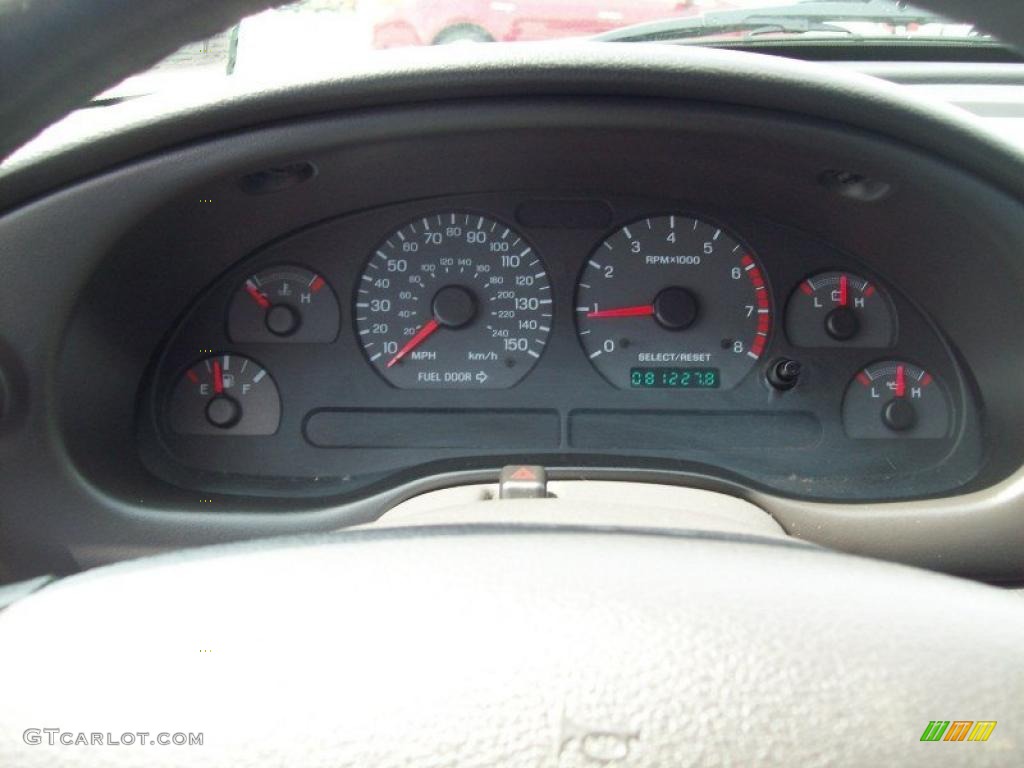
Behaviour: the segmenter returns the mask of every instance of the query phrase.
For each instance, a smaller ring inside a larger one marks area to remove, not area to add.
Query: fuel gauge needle
[[[905,367],[902,365],[898,365],[896,372],[896,382],[895,395],[897,398],[901,398],[905,396],[906,389],[905,372]]]
[[[213,382],[214,392],[217,394],[222,394],[224,389],[223,375],[220,362],[215,360],[213,363]]]
[[[387,363],[385,367],[390,368],[396,364],[405,356],[417,347],[438,329],[440,325],[436,319],[430,319]]]
[[[631,306],[612,309],[591,311],[587,313],[586,318],[615,318],[645,316],[653,316],[655,313],[655,308],[652,303],[647,305]]]

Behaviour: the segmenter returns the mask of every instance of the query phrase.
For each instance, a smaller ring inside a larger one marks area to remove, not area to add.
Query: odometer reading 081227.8
[[[484,216],[462,212],[447,212],[419,218],[391,234],[371,255],[361,275],[356,291],[355,314],[359,339],[371,364],[393,385],[400,388],[508,388],[521,380],[538,360],[547,341],[553,312],[550,286],[545,269],[530,245],[512,228]]]
[[[720,373],[717,369],[709,368],[688,368],[659,367],[655,368],[632,368],[630,372],[630,388],[649,389],[709,389],[718,388],[720,384]]]
[[[772,305],[764,274],[755,256],[736,239],[715,224],[680,214],[634,220],[608,237],[593,251],[579,279],[575,305],[578,333],[585,352],[595,367],[615,386],[624,389],[730,389],[739,383],[765,351],[772,322]]]

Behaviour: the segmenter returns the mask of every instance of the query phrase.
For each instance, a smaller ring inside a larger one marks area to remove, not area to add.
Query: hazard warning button
[[[511,465],[503,468],[500,475],[499,486],[499,499],[510,499],[545,498],[547,494],[546,485],[547,480],[545,471],[543,467],[534,465]]]

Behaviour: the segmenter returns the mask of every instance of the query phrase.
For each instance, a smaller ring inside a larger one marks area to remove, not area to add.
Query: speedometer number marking
[[[540,357],[551,328],[552,298],[546,271],[530,245],[511,228],[478,214],[448,212],[419,218],[393,233],[371,256],[361,276],[355,304],[358,334],[369,361],[383,377],[398,388],[506,388],[520,381]]]

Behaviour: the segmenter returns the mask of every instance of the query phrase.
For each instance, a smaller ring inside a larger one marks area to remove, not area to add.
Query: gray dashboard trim
[[[923,84],[946,85],[1024,85],[1024,64],[1012,63],[961,63],[857,61],[853,62],[831,62],[830,66],[860,73],[902,85]]]
[[[33,468],[32,454],[16,455],[18,441],[0,443],[8,460],[5,484],[10,485],[13,473],[22,472],[19,481],[48,486],[64,496],[61,509],[45,510],[62,518],[77,540],[67,542],[77,563],[90,565],[181,546],[304,531],[328,530],[374,519],[392,504],[428,488],[493,479],[488,472],[442,476],[397,487],[345,506],[274,514],[177,511],[159,507],[142,492],[135,502],[113,497],[82,476],[66,453],[52,406],[56,399],[53,372],[58,349],[49,345],[73,307],[76,293],[95,269],[95,262],[80,260],[61,264],[62,223],[83,192],[107,201],[106,214],[119,223],[112,231],[112,220],[89,219],[75,235],[79,243],[89,238],[91,258],[96,260],[121,237],[121,228],[194,183],[194,173],[210,164],[242,168],[260,144],[252,136],[248,141],[220,140],[121,169],[12,213],[0,221],[6,232],[20,235],[4,244],[12,251],[0,254],[12,266],[7,285],[11,291],[44,265],[13,256],[22,246],[26,253],[41,249],[54,271],[50,279],[61,283],[52,310],[57,323],[44,334],[51,339],[33,347],[26,366],[30,371],[30,391],[38,392],[28,425],[35,434],[47,434],[46,445],[36,445],[64,465],[64,477],[42,476],[50,463]],[[1020,555],[1024,524],[1019,512],[1024,506],[1024,482],[1018,479],[969,496],[906,504],[839,505],[802,503],[735,488],[731,491],[768,509],[791,535],[843,549],[996,581],[1024,577]],[[40,509],[31,506],[8,504],[3,512],[9,530],[38,530]],[[287,130],[295,141],[306,131],[323,140],[333,120],[270,130],[264,140]],[[161,167],[161,184],[138,184],[144,176],[152,179],[155,166]],[[631,473],[632,479],[660,479],[656,473]],[[965,523],[972,539],[964,542]]]
[[[31,436],[8,434],[0,442],[6,495],[14,481],[67,493],[59,509],[5,503],[3,522],[20,533],[7,544],[16,545],[49,514],[60,514],[78,541],[68,543],[78,564],[96,564],[129,554],[259,535],[329,529],[375,518],[393,501],[427,487],[467,481],[464,476],[442,477],[392,490],[349,506],[273,515],[150,510],[144,496],[131,503],[111,497],[79,475],[62,450],[56,415],[54,370],[64,325],[96,262],[65,257],[61,212],[73,209],[79,194],[93,194],[106,201],[108,220],[86,222],[77,239],[89,237],[92,258],[113,246],[125,227],[192,183],[193,166],[165,161],[161,178],[126,198],[121,182],[146,173],[147,163],[128,164],[129,159],[206,136],[308,115],[388,103],[427,102],[441,93],[455,102],[475,94],[657,95],[734,105],[743,104],[826,119],[906,142],[975,173],[1020,199],[1024,198],[1024,162],[1018,152],[975,129],[962,112],[916,101],[901,89],[858,76],[840,76],[819,67],[718,51],[640,49],[630,45],[627,51],[569,54],[545,48],[544,53],[483,51],[479,68],[431,69],[427,65],[312,86],[292,94],[286,90],[211,103],[208,111],[178,112],[100,140],[91,158],[86,144],[36,163],[14,166],[0,180],[6,205],[115,165],[111,172],[18,208],[0,219],[0,229],[17,236],[0,243],[8,290],[16,291],[32,270],[51,270],[58,284],[50,310],[53,323],[30,340],[19,340],[28,382],[25,427]],[[746,496],[770,511],[792,535],[843,549],[991,580],[1024,578],[1024,471],[1012,477],[984,491],[944,500],[895,504],[838,505],[796,502],[753,493]],[[228,141],[188,147],[193,162],[238,163],[247,159],[247,137],[241,136],[232,159],[221,155]],[[33,466],[31,454],[21,455],[27,443],[65,465],[62,477],[47,475],[53,464]],[[0,312],[5,330],[17,326]]]

